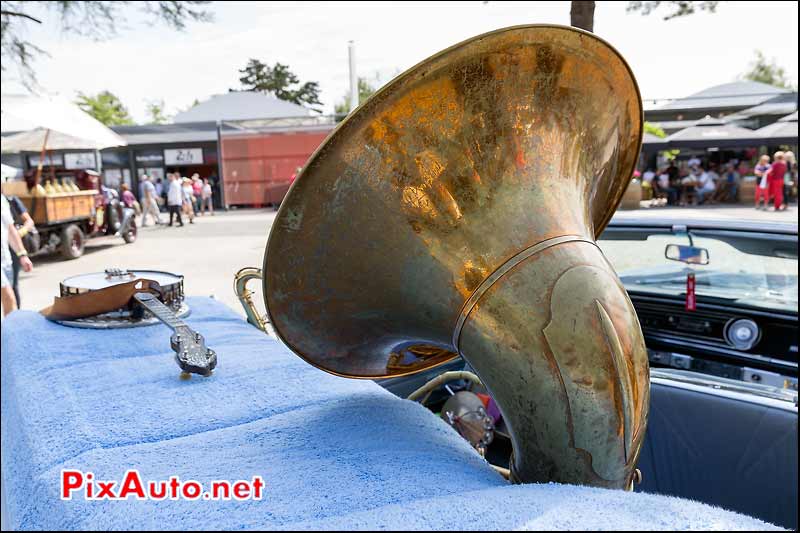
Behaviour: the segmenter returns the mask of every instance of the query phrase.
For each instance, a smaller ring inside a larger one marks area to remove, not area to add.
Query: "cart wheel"
[[[61,233],[61,240],[60,249],[62,256],[66,259],[75,259],[81,256],[84,251],[85,237],[81,229],[76,225],[72,224],[65,227]]]
[[[122,236],[125,242],[128,244],[135,242],[137,235],[137,228],[135,220],[131,220],[128,224],[127,228],[123,228]]]

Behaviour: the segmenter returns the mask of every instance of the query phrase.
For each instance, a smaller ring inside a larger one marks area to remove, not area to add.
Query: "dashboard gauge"
[[[761,333],[757,324],[753,321],[749,319],[733,319],[725,326],[725,339],[730,345],[739,350],[748,350],[754,346],[760,338]]]

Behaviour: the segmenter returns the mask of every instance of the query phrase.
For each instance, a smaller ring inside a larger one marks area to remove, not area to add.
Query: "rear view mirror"
[[[674,244],[668,244],[665,249],[665,257],[670,260],[679,261],[689,264],[694,264],[707,265],[709,262],[709,254],[707,249],[690,246]]]

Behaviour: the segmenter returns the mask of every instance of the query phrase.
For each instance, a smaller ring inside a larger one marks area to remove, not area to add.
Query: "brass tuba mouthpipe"
[[[582,483],[611,488],[629,488],[646,424],[649,393],[648,358],[636,315],[626,293],[599,249],[590,241],[573,238],[545,248],[514,263],[488,284],[467,313],[457,342],[460,353],[470,363],[494,397],[507,423],[513,444],[512,481]]]
[[[257,311],[253,298],[253,292],[247,288],[247,284],[253,280],[262,280],[262,269],[253,267],[244,267],[237,272],[234,278],[234,291],[242,306],[247,317],[248,322],[266,333],[270,334],[270,327],[268,319],[263,315]]]

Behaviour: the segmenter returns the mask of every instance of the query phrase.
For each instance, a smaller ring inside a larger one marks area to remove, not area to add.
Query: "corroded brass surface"
[[[498,402],[514,440],[513,478],[520,481],[558,481],[624,488],[630,484],[644,431],[649,397],[647,359],[638,321],[622,285],[594,242],[611,217],[630,180],[641,142],[642,114],[638,88],[627,64],[609,44],[586,32],[559,26],[520,26],[478,36],[446,50],[410,69],[378,92],[345,120],[313,155],[287,195],[274,222],[265,255],[264,286],[269,317],[278,334],[300,357],[327,371],[348,377],[381,378],[413,373],[443,363],[460,353],[470,362]]]

